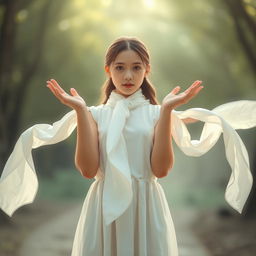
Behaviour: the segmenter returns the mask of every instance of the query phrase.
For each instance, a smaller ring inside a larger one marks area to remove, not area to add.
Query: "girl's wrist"
[[[169,112],[173,110],[174,110],[174,106],[162,104],[161,106],[161,110],[164,111],[169,111]]]
[[[87,106],[85,105],[78,105],[80,106],[76,106],[74,109],[77,113],[84,112],[86,109],[87,111]]]

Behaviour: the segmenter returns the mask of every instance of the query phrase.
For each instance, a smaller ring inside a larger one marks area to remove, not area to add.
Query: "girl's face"
[[[139,89],[143,82],[144,78],[150,69],[150,65],[145,65],[142,61],[140,57],[135,51],[131,50],[126,50],[119,53],[116,58],[111,64],[110,66],[105,66],[105,70],[110,78],[111,77],[114,84],[116,88],[114,91],[126,97],[134,93]]]

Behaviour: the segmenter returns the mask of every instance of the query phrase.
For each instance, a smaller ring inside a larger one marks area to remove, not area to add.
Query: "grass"
[[[53,177],[49,179],[50,178],[39,177],[39,182],[38,199],[51,199],[55,200],[55,199],[59,200],[63,199],[67,200],[68,199],[83,199],[86,195],[89,188],[94,179],[87,179],[82,176],[78,171],[74,170],[60,169],[62,170],[55,170]]]

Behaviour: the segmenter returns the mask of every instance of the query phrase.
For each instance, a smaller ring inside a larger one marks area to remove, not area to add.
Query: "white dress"
[[[133,196],[132,202],[125,212],[117,219],[109,225],[104,225],[102,213],[102,197],[103,191],[104,173],[106,169],[106,160],[108,156],[106,150],[106,131],[110,121],[112,108],[107,106],[101,105],[91,109],[91,112],[98,125],[101,158],[100,165],[95,181],[91,185],[83,205],[82,211],[78,223],[73,246],[72,256],[84,255],[89,256],[97,255],[104,256],[178,256],[177,244],[174,226],[165,195],[163,189],[152,172],[150,161],[150,155],[152,147],[152,141],[154,130],[154,126],[159,116],[159,105],[153,105],[149,104],[130,111],[130,115],[126,121],[123,133],[125,139],[132,180]]]
[[[154,127],[160,116],[160,105],[153,105],[146,101],[140,89],[139,90],[126,99],[112,91],[109,100],[105,105],[93,106],[88,107],[98,125],[100,153],[100,166],[95,177],[95,181],[91,184],[84,202],[77,226],[72,249],[72,256],[178,256],[178,251],[174,225],[163,189],[152,172],[150,161],[150,156]],[[187,156],[201,156],[210,150],[223,132],[226,156],[232,170],[225,194],[225,198],[230,205],[240,213],[249,195],[253,182],[249,164],[248,153],[241,139],[234,129],[248,129],[256,126],[256,101],[241,100],[223,104],[211,110],[200,108],[193,108],[182,111],[172,111],[172,136],[177,145]],[[10,216],[21,206],[34,201],[38,188],[38,181],[31,152],[35,148],[45,145],[57,143],[69,137],[77,125],[76,112],[72,110],[66,114],[59,120],[51,125],[47,124],[36,124],[23,132],[17,142],[5,166],[0,179],[0,206],[3,211]],[[197,119],[205,123],[199,140],[192,140],[189,132],[182,119],[189,117]]]

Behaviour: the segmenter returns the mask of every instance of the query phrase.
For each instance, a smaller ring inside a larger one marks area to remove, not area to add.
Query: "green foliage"
[[[89,187],[92,182],[92,179],[87,179],[82,176],[78,171],[74,170],[60,169],[56,169],[54,173],[53,178],[49,179],[50,178],[39,177],[39,184],[38,197],[44,199],[70,200],[84,198],[86,195]]]
[[[90,1],[77,0],[73,1],[64,1],[53,3],[49,17],[46,38],[42,38],[44,45],[42,62],[38,71],[34,76],[27,99],[23,119],[24,125],[38,120],[49,119],[53,120],[59,115],[68,111],[67,107],[58,102],[45,86],[47,79],[54,78],[69,92],[70,87],[75,87],[85,99],[88,105],[95,105],[100,94],[100,88],[106,78],[103,70],[105,53],[108,46],[116,37],[124,35],[136,36],[142,39],[150,49],[152,70],[151,78],[157,89],[160,99],[164,97],[174,86],[179,85],[185,90],[196,78],[202,80],[205,87],[200,96],[187,105],[187,107],[193,106],[211,108],[224,102],[243,98],[251,98],[255,90],[253,73],[237,40],[233,24],[228,11],[222,1],[205,0],[191,1],[188,6],[187,1],[129,1]],[[39,20],[41,8],[40,1],[33,1],[22,13],[17,40],[19,52],[24,55],[17,55],[17,63],[21,64],[28,61],[36,54],[37,48],[33,46],[34,36],[39,27]]]

